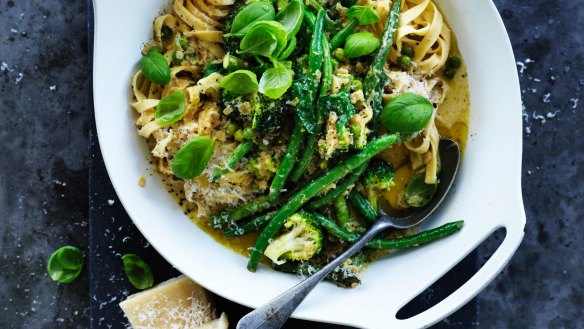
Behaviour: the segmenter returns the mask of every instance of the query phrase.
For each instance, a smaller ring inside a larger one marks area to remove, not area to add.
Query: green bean
[[[336,213],[337,221],[341,227],[348,230],[351,226],[351,220],[348,205],[345,196],[341,195],[334,200],[334,206]]]
[[[377,249],[405,249],[418,246],[432,242],[446,236],[453,234],[462,228],[464,221],[455,221],[443,225],[439,227],[418,233],[414,235],[401,237],[392,239],[375,239],[368,243],[369,247]],[[328,233],[344,241],[352,243],[357,241],[360,237],[360,235],[356,233],[348,231],[340,227],[332,220],[322,215],[315,213],[315,217]]]
[[[217,170],[211,179],[211,181],[216,181],[225,174],[234,169],[244,156],[252,150],[253,146],[253,141],[246,141],[246,142],[239,144],[233,152],[228,159],[226,168]]]
[[[365,163],[359,167],[347,178],[338,184],[332,189],[326,193],[321,197],[311,202],[308,206],[309,209],[318,209],[322,207],[330,205],[333,201],[336,198],[344,192],[345,190],[356,182],[367,167],[367,163]]]
[[[397,142],[397,135],[393,134],[381,136],[370,142],[364,147],[362,151],[342,161],[333,168],[305,186],[288,200],[276,213],[260,234],[250,254],[247,266],[248,270],[255,271],[270,240],[278,233],[282,226],[290,216],[316,195],[324,188],[337,181],[342,178],[385,149]]]
[[[308,61],[308,77],[313,77],[314,74],[321,69],[323,58],[323,46],[322,42],[323,30],[323,26],[324,10],[320,10],[318,13],[314,24],[313,33],[311,40]],[[314,79],[314,80],[318,81],[318,79]]]
[[[300,148],[301,146],[304,134],[304,129],[301,123],[297,121],[294,126],[294,129],[284,156],[271,183],[268,199],[272,203],[277,201],[286,183],[288,177],[292,171]]]
[[[361,195],[356,189],[352,189],[349,195],[349,199],[362,216],[368,221],[375,222],[377,218],[377,214],[366,198]]]
[[[324,25],[328,32],[331,33],[335,33],[336,31],[335,23],[331,18],[330,19],[326,13],[326,10],[318,1],[314,0],[309,0],[309,5],[314,8],[317,12],[322,10],[324,13]]]
[[[222,212],[211,217],[210,220],[210,226],[214,228],[219,229],[233,221],[238,221],[258,213],[267,209],[272,205],[268,200],[268,196],[260,196],[255,199],[251,201],[246,203],[239,207],[231,210]]]
[[[395,1],[391,10],[389,19],[387,20],[381,40],[381,44],[372,62],[363,84],[366,100],[373,110],[373,117],[371,121],[371,138],[375,137],[378,127],[379,115],[383,106],[382,101],[382,88],[386,85],[387,77],[383,69],[386,62],[394,40],[398,26],[401,7],[401,1]]]
[[[355,28],[359,25],[359,21],[356,19],[352,19],[349,23],[334,36],[331,40],[330,45],[331,45],[331,49],[335,49],[341,46],[347,38],[350,34],[351,35]]]
[[[297,182],[302,176],[312,161],[318,142],[318,133],[323,123],[323,114],[317,106],[316,115],[317,127],[316,131],[308,137],[304,151],[292,175],[292,181]],[[323,58],[323,63],[322,80],[320,94],[322,95],[326,94],[331,87],[332,83],[332,74],[333,76],[331,57],[327,39],[323,32],[322,38]]]
[[[236,226],[236,228],[232,228],[228,230],[224,231],[224,237],[230,237],[241,236],[257,230],[264,224],[269,221],[272,216],[273,216],[275,212],[270,212],[270,213],[258,216],[244,224],[240,226]]]

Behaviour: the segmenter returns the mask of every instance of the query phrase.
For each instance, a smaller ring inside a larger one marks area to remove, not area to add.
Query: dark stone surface
[[[86,18],[87,6],[84,0],[35,1],[29,0],[0,1],[0,136],[2,151],[0,158],[0,310],[0,328],[87,328],[89,324],[89,269],[85,269],[80,279],[66,286],[53,284],[45,273],[47,256],[56,248],[64,244],[78,245],[87,253],[88,239],[88,168],[92,154],[88,149],[90,115],[88,105],[89,86]],[[584,103],[584,43],[580,25],[584,20],[584,12],[579,1],[495,0],[511,36],[520,73],[525,111],[523,190],[528,221],[525,240],[507,268],[479,297],[481,328],[584,328],[583,306],[584,300],[582,218],[583,209],[582,130],[584,117],[581,113]],[[119,201],[110,206],[106,200],[118,201],[113,195],[98,195],[99,204],[91,204],[93,212],[103,214],[103,220],[118,221],[109,217],[110,209],[121,209]],[[125,237],[124,233],[104,232],[104,238]],[[113,262],[102,271],[121,271]],[[111,253],[104,244],[102,253]],[[172,273],[157,273],[161,278]],[[102,306],[116,305],[116,300]],[[484,51],[493,51],[487,44]],[[142,239],[130,234],[130,239]],[[147,259],[154,263],[162,260]]]

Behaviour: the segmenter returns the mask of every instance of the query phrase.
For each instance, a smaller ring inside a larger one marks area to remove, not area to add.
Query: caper
[[[457,70],[453,68],[450,67],[446,67],[444,71],[444,76],[448,79],[453,79],[456,74]]]

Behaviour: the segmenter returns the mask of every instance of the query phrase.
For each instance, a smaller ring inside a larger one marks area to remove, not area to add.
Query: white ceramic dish
[[[438,4],[458,38],[459,47],[468,67],[471,101],[470,136],[459,176],[447,203],[427,225],[436,226],[452,220],[464,219],[467,223],[459,233],[429,246],[376,262],[366,271],[363,285],[351,290],[341,289],[329,283],[322,283],[297,310],[294,317],[366,328],[416,328],[428,326],[451,314],[480,292],[505,266],[522,240],[525,221],[521,192],[522,129],[520,91],[512,49],[500,16],[491,0],[437,0]],[[150,39],[152,28],[151,22],[164,5],[164,0],[95,0],[94,100],[95,112],[99,140],[107,169],[120,200],[139,229],[157,250],[175,267],[208,289],[231,300],[252,307],[261,305],[298,282],[299,278],[262,267],[254,274],[245,270],[246,259],[220,245],[190,222],[167,192],[157,175],[149,176],[145,189],[137,185],[138,176],[146,175],[149,169],[147,144],[136,133],[133,113],[130,107],[130,80],[139,62],[141,45]],[[507,233],[502,244],[485,266],[465,284],[447,298],[427,311],[407,320],[399,320],[394,316],[400,308],[443,275],[494,231],[505,226]]]

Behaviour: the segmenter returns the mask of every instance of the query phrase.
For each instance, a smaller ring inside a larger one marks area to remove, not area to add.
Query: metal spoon
[[[444,138],[440,143],[439,148],[442,170],[437,191],[430,204],[416,212],[404,217],[398,218],[391,217],[380,210],[381,215],[378,219],[359,240],[342,254],[311,276],[266,304],[242,317],[237,325],[236,329],[277,329],[281,328],[297,307],[320,281],[344,261],[356,253],[380,233],[386,229],[391,228],[404,229],[418,225],[429,217],[443,201],[453,182],[458,169],[460,157],[460,150],[456,142]]]

